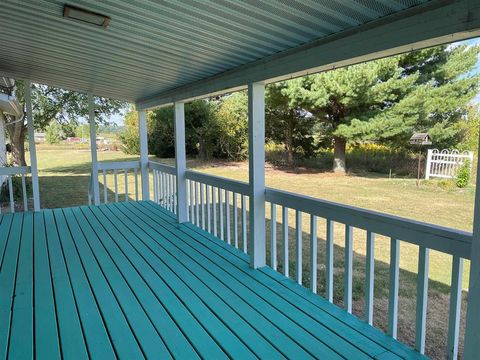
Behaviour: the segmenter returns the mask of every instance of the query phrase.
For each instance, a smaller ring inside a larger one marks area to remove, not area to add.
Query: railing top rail
[[[27,174],[31,173],[31,167],[29,166],[22,166],[20,167],[0,167],[0,176],[16,175],[23,174]]]
[[[243,182],[222,177],[212,175],[190,170],[186,170],[186,178],[191,180],[196,181],[219,188],[225,189],[230,191],[244,195],[250,195],[250,189],[248,183]]]
[[[98,166],[98,170],[102,171],[103,170],[110,170],[131,169],[139,169],[140,167],[140,162],[138,161],[111,161],[109,162],[99,162],[97,166]]]
[[[317,199],[284,191],[266,188],[266,200],[273,203],[338,222],[404,241],[464,258],[469,260],[472,240],[472,234],[467,232],[395,216],[329,201]]]
[[[149,161],[148,164],[149,168],[153,170],[158,170],[169,174],[176,175],[176,172],[175,167],[164,164],[159,163],[157,162]]]

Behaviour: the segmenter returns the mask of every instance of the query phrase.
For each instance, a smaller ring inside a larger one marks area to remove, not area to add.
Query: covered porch
[[[130,202],[96,206],[47,210],[3,215],[0,220],[0,247],[2,275],[0,302],[6,305],[14,298],[12,311],[0,312],[2,327],[0,341],[1,357],[14,359],[41,358],[143,358],[226,358],[361,359],[421,358],[420,354],[345,312],[268,267],[257,270],[251,269],[247,255],[192,224],[178,224],[174,215],[152,202]]]
[[[195,4],[188,2],[133,4],[128,1],[104,2],[82,1],[80,10],[56,1],[45,0],[41,5],[34,1],[1,4],[0,20],[14,35],[1,43],[10,50],[0,58],[0,75],[25,80],[25,113],[28,125],[31,161],[29,167],[0,169],[10,185],[13,176],[32,177],[32,194],[23,187],[23,211],[19,213],[11,196],[11,214],[0,214],[0,358],[225,358],[376,358],[424,358],[427,320],[429,251],[435,250],[452,256],[451,297],[448,311],[447,358],[458,358],[463,262],[471,261],[469,297],[464,356],[469,360],[477,357],[480,341],[479,307],[480,303],[480,194],[476,198],[473,232],[465,232],[353,207],[265,187],[265,84],[480,35],[479,0],[342,3],[300,1],[298,5],[271,2],[266,8],[245,3]],[[41,209],[34,135],[31,81],[88,93],[92,169],[87,206],[61,209]],[[241,182],[187,170],[185,149],[185,102],[230,92],[248,88],[249,182]],[[141,155],[138,162],[97,162],[95,95],[131,101],[138,111]],[[397,341],[400,246],[402,241],[419,247],[414,350]],[[174,105],[175,167],[148,161],[147,112],[152,108]],[[390,269],[387,334],[373,327],[375,248],[376,235],[390,238]],[[365,230],[367,251],[365,271],[365,315],[362,320],[352,315],[353,229]],[[344,226],[343,308],[334,305],[333,224]],[[325,298],[318,295],[318,237],[326,239]],[[121,198],[117,179],[125,176],[125,198]],[[294,255],[290,251],[289,234],[295,232]],[[114,175],[114,189],[107,188],[107,174]],[[266,236],[266,212],[270,219],[270,237]],[[288,216],[295,218],[295,229],[288,228]],[[128,188],[128,176],[133,177],[134,190]],[[308,230],[301,224],[308,217]]]

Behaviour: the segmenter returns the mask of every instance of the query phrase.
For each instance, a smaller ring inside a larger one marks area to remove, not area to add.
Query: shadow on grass
[[[41,173],[57,173],[80,174],[89,174],[91,171],[91,161],[85,161],[87,162],[72,164],[68,164],[67,161],[65,165],[46,168],[41,169]],[[117,158],[112,160],[108,160],[108,162],[125,162],[136,161],[130,157],[125,157],[123,158]],[[98,161],[101,162],[103,161]]]

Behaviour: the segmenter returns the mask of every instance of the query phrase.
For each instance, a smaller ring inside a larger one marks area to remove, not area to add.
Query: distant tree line
[[[471,102],[479,91],[479,75],[473,72],[480,50],[479,46],[458,45],[454,46],[441,46],[378,60],[268,85],[266,89],[266,141],[280,146],[284,149],[286,161],[291,164],[296,157],[312,157],[326,150],[332,151],[333,171],[344,171],[347,146],[371,143],[379,144],[391,149],[409,150],[408,138],[415,132],[427,132],[432,136],[435,147],[446,148],[468,146],[470,150],[477,145],[478,131],[478,108]],[[186,140],[187,154],[205,159],[214,158],[240,160],[247,158],[247,96],[244,91],[209,100],[199,100],[186,104]],[[174,157],[173,118],[173,108],[163,108],[148,113],[149,151],[159,157]],[[121,135],[126,153],[138,153],[138,122],[135,112],[131,111],[125,117],[126,131]]]

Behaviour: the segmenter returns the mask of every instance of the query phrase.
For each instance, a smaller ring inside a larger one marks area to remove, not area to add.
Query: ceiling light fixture
[[[105,28],[109,25],[111,18],[107,16],[94,12],[73,6],[69,5],[64,5],[63,17],[80,21],[98,26],[105,27]]]

